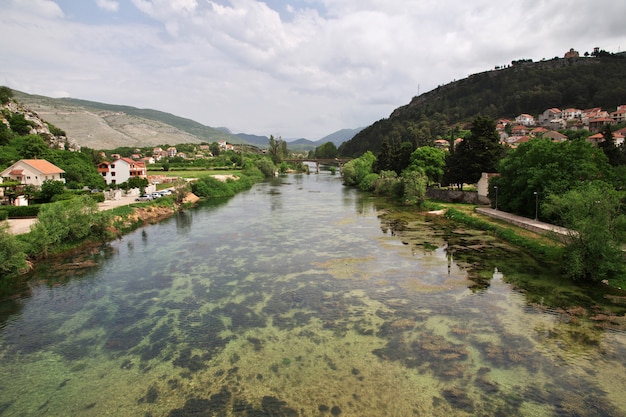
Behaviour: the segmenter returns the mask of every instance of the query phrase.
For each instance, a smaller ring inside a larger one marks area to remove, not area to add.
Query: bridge
[[[346,163],[353,159],[351,158],[301,158],[299,159],[285,159],[286,162],[295,163],[299,163],[310,162],[316,164],[316,173],[320,173],[320,165],[334,165],[338,167],[341,173],[341,167]]]

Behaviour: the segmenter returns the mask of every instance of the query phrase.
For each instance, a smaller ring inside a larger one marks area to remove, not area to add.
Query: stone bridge
[[[343,165],[351,160],[351,158],[326,158],[328,159],[322,158],[302,158],[298,159],[285,159],[286,162],[297,163],[311,162],[316,164],[316,173],[320,173],[320,165],[333,165],[338,167],[340,172]]]

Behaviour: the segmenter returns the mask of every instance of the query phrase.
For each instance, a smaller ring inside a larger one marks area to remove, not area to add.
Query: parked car
[[[152,199],[151,195],[141,195],[134,200],[136,201],[151,201],[153,198]]]
[[[168,189],[165,189],[158,192],[161,196],[167,196],[172,195],[172,191]]]
[[[149,195],[153,198],[151,199],[156,199],[162,197],[162,195],[161,194],[157,192],[154,192]]]

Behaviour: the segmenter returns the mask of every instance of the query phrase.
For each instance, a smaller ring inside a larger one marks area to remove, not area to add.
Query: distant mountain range
[[[240,133],[235,135],[226,127],[213,128],[189,119],[176,116],[172,114],[150,109],[141,109],[129,106],[107,104],[71,98],[52,98],[44,96],[28,94],[14,90],[14,98],[28,109],[35,112],[44,120],[65,131],[70,138],[81,146],[96,149],[112,149],[120,147],[139,147],[209,142],[224,140],[230,143],[242,143],[264,148],[269,145],[269,137]],[[317,141],[302,139],[287,142],[289,149],[295,151],[309,151],[331,140],[337,146],[353,137],[362,129],[345,129],[331,134]]]

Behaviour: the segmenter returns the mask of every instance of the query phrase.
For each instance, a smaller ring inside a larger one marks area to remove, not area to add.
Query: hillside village
[[[605,140],[601,132],[605,125],[615,125],[626,122],[626,105],[619,105],[616,110],[610,112],[598,107],[584,110],[573,108],[567,108],[563,110],[556,108],[547,109],[536,117],[525,113],[519,115],[513,120],[502,118],[497,121],[496,129],[500,138],[501,143],[515,149],[519,144],[527,142],[534,138],[544,138],[556,142],[562,142],[568,140],[567,136],[559,131],[577,131],[584,130],[590,133],[586,140],[593,145],[597,145]],[[615,146],[623,145],[626,134],[626,128],[622,128],[613,132],[613,138]],[[435,141],[435,146],[442,149],[448,149],[449,141],[440,139]],[[455,146],[464,139],[458,137],[455,141]]]

